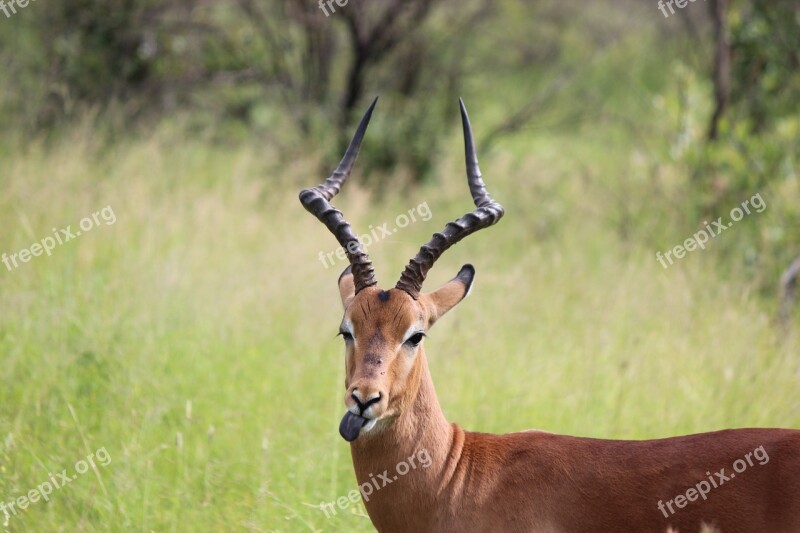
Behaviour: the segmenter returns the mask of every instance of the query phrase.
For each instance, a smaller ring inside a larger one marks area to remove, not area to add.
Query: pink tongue
[[[368,420],[358,415],[356,415],[349,411],[347,411],[344,416],[340,424],[339,429],[340,434],[346,441],[351,442],[355,440],[359,436],[360,430],[368,421]]]

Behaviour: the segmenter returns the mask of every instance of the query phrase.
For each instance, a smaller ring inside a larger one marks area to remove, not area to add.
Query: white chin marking
[[[371,419],[368,423],[361,428],[360,433],[361,434],[366,433],[370,431],[374,428],[377,423],[378,419]]]

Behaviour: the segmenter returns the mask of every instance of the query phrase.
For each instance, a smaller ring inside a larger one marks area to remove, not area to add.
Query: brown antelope
[[[350,265],[337,280],[345,314],[340,327],[346,350],[345,411],[339,433],[350,443],[356,477],[362,489],[371,484],[379,488],[363,499],[373,525],[381,532],[630,532],[699,531],[704,525],[724,533],[749,532],[800,533],[800,431],[784,429],[740,429],[645,441],[598,440],[531,431],[499,435],[466,431],[446,420],[438,401],[424,351],[424,337],[433,324],[469,294],[476,270],[465,264],[454,278],[432,293],[420,293],[426,274],[445,250],[470,234],[497,223],[505,211],[488,194],[479,170],[469,118],[461,101],[468,185],[477,209],[444,227],[407,265],[394,289],[378,289],[372,264],[344,215],[329,203],[350,175],[376,101],[372,102],[337,169],[322,185],[300,192],[302,205],[328,227],[348,254]],[[431,465],[392,478],[395,467],[425,449]],[[502,390],[491,396],[502,403]]]

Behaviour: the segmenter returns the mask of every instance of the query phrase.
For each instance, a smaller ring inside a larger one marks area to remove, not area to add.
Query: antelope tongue
[[[368,419],[364,418],[349,411],[347,411],[344,416],[340,424],[339,431],[342,437],[349,442],[356,440],[362,427],[367,424]]]

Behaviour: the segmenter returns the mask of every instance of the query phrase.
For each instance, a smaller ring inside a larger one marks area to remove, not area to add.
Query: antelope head
[[[322,185],[301,191],[300,199],[305,208],[327,226],[344,249],[351,265],[340,276],[338,284],[345,313],[339,329],[346,347],[345,412],[339,430],[344,439],[351,442],[364,435],[380,431],[408,410],[419,392],[421,375],[425,364],[423,342],[428,331],[438,319],[468,295],[476,273],[472,265],[464,265],[454,279],[432,293],[421,293],[422,285],[429,270],[444,251],[468,235],[494,224],[504,215],[503,208],[488,195],[480,173],[471,127],[464,104],[460,101],[462,121],[464,133],[468,184],[476,209],[447,225],[429,241],[407,265],[395,287],[388,290],[378,289],[371,261],[343,214],[328,203],[339,191],[351,172],[376,102],[376,97],[363,117],[341,162],[331,176]]]

